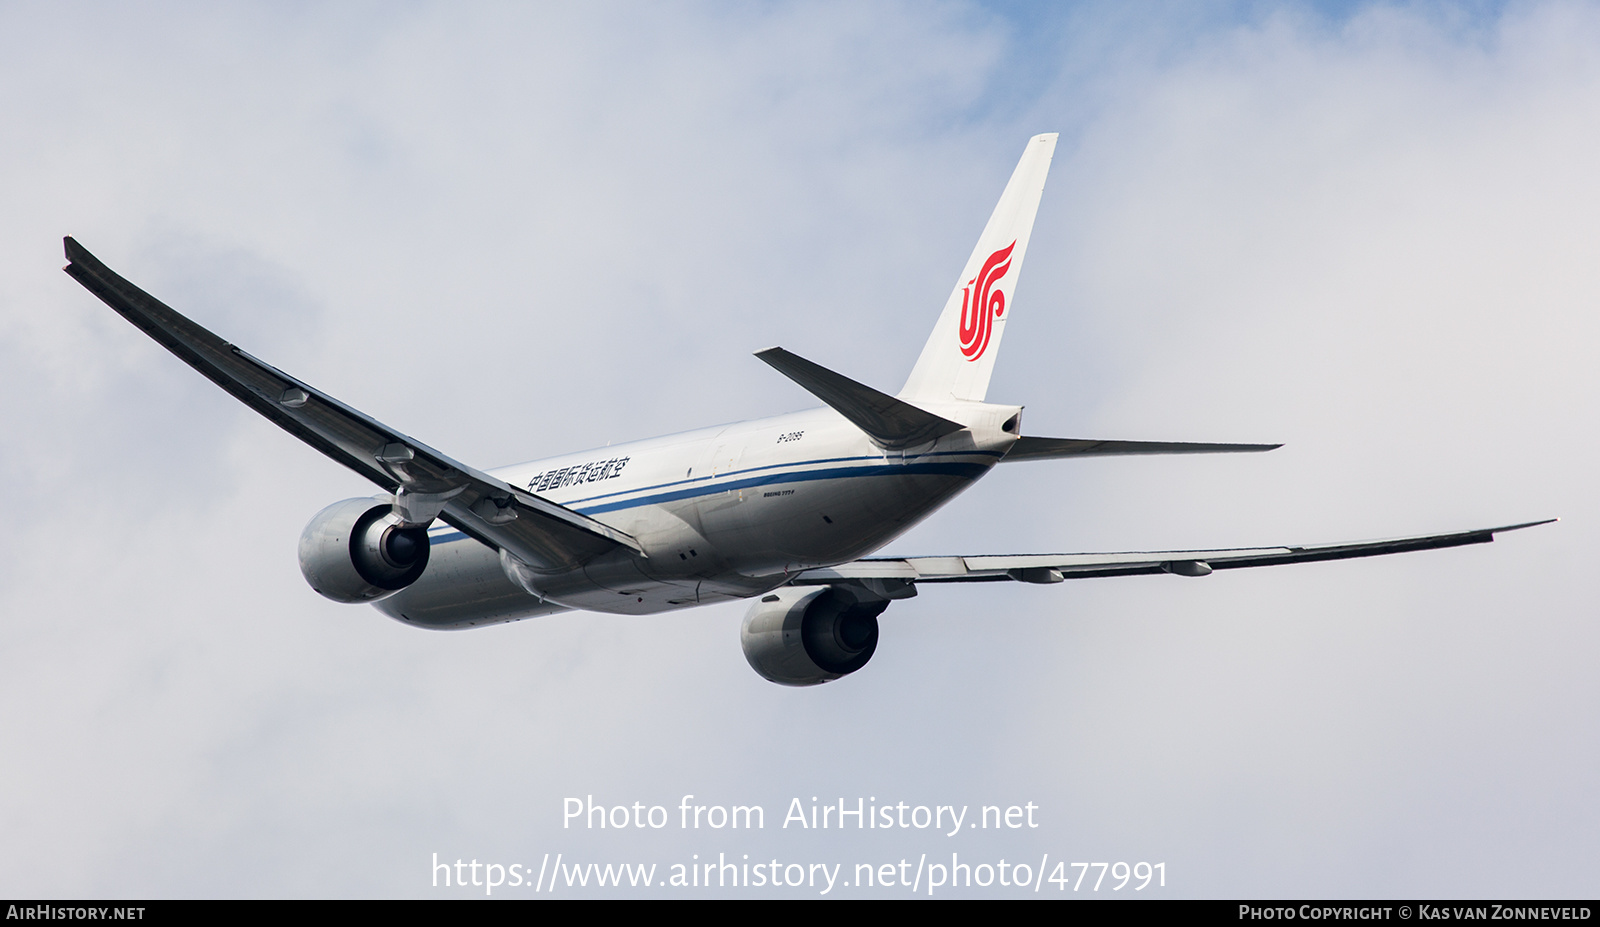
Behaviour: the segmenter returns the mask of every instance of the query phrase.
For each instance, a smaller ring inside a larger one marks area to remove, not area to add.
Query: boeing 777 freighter
[[[371,603],[393,618],[425,629],[461,629],[575,609],[642,615],[733,599],[755,599],[741,627],[742,646],[751,666],[767,680],[797,687],[835,680],[866,665],[878,644],[878,617],[893,600],[914,596],[923,583],[1005,581],[1048,584],[1071,578],[1166,573],[1194,577],[1221,569],[1349,558],[1489,542],[1495,534],[1543,522],[1391,540],[1299,547],[1080,554],[869,557],[1003,462],[1084,456],[1265,451],[1278,445],[1174,443],[1023,437],[1020,406],[985,401],[1057,137],[1050,133],[1031,139],[902,390],[891,396],[775,346],[755,355],[825,403],[819,408],[486,471],[456,461],[251,356],[168,307],[106,267],[72,238],[66,238],[67,273],[168,350],[285,430],[380,486],[385,495],[337,502],[314,516],[299,539],[300,566],[312,589],[336,602]]]

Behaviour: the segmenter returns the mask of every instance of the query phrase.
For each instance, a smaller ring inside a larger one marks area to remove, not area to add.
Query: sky
[[[1600,265],[1600,4],[1576,3],[880,4],[0,4],[0,478],[11,521],[0,548],[0,895],[70,898],[279,897],[1595,897],[1600,839],[1600,644],[1592,560],[1599,549]],[[902,383],[1028,137],[1062,134],[988,398],[1026,405],[1024,433],[1062,437],[1285,442],[1272,454],[1007,464],[892,545],[887,554],[1091,551],[1317,543],[1563,519],[1468,549],[1215,574],[929,588],[885,612],[877,655],[860,673],[811,690],[773,686],[751,672],[738,647],[739,603],[640,619],[577,612],[456,634],[424,632],[312,593],[296,567],[298,532],[323,505],[374,489],[243,408],[61,274],[63,234],[202,325],[371,415],[480,469],[811,406],[808,397],[749,354],[775,343],[891,393]],[[1031,808],[1019,827],[814,829],[785,818],[815,804]],[[658,885],[706,860],[761,864],[797,885]],[[589,828],[563,812],[590,795],[598,806],[662,807],[665,827]],[[681,805],[762,807],[760,830],[679,826]],[[1150,885],[1087,884],[1072,863],[1162,864]],[[501,887],[444,885],[434,862],[500,865]],[[588,864],[656,865],[651,887],[599,887]],[[936,886],[936,866],[999,866],[1011,884]]]

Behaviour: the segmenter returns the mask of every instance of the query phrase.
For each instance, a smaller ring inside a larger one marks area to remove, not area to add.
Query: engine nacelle
[[[430,549],[426,527],[401,527],[389,503],[368,498],[345,500],[329,506],[316,515],[302,532],[299,544],[299,562],[304,577],[316,592],[332,600],[344,603],[374,602],[409,586],[421,576],[428,563]]]
[[[741,645],[748,661],[758,674],[770,681],[789,686],[815,685],[837,679],[863,667],[874,653],[880,635],[877,619],[889,602],[845,585],[817,587],[785,587],[762,597],[748,612],[741,626]]]

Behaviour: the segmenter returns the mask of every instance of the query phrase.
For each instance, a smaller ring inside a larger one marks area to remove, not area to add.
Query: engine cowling
[[[860,669],[870,660],[879,638],[878,618],[889,602],[844,585],[819,587],[785,587],[762,597],[748,612],[741,626],[741,644],[746,658],[756,672],[769,681],[792,686],[809,686],[831,681]]]
[[[373,603],[408,586],[420,577],[428,564],[430,547],[425,526],[401,527],[389,502],[368,498],[345,500],[329,506],[317,514],[303,530],[299,544],[299,562],[304,577],[316,592],[332,600],[344,603]]]

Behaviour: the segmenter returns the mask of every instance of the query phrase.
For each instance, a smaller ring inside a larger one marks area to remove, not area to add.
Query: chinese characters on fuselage
[[[529,480],[528,487],[530,492],[541,492],[581,483],[616,478],[631,458],[620,457],[608,460],[588,462],[582,464],[541,472]]]

